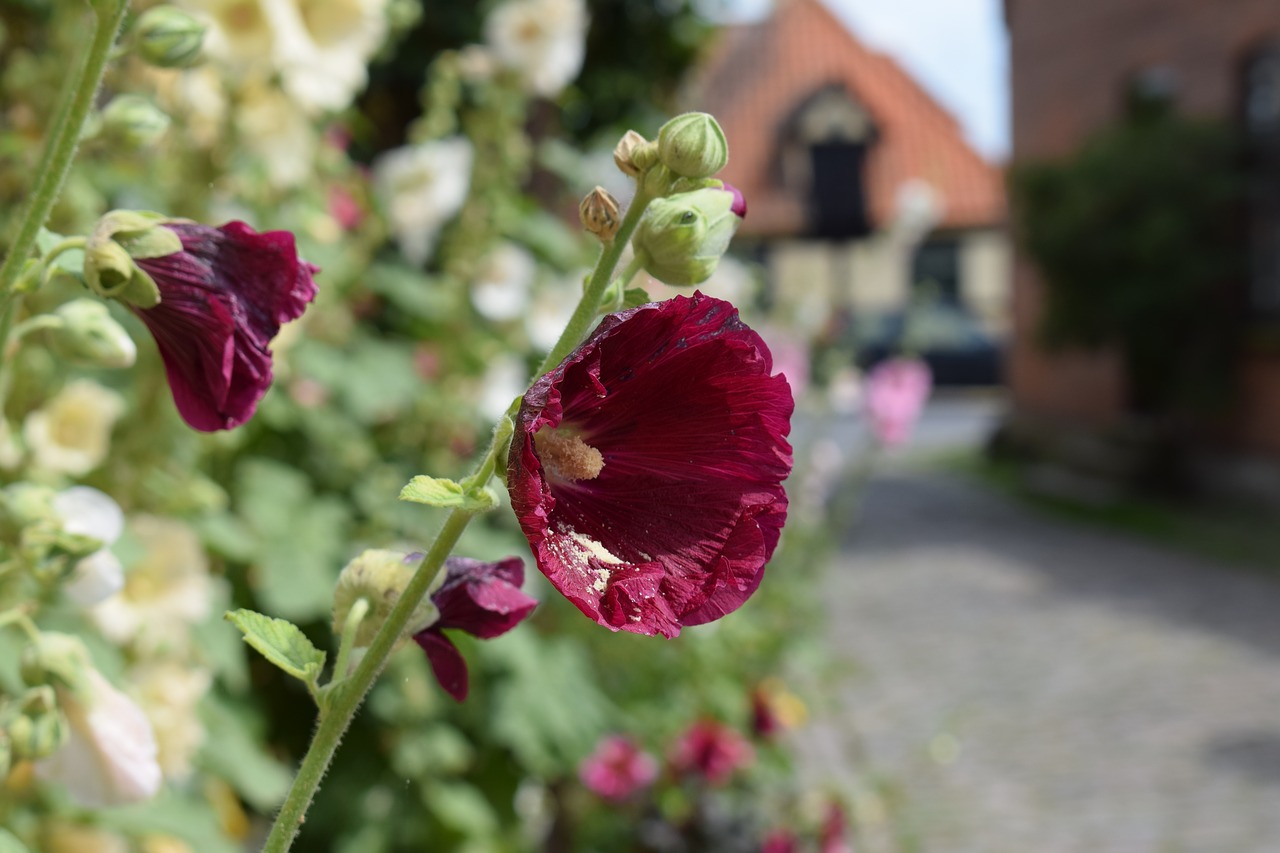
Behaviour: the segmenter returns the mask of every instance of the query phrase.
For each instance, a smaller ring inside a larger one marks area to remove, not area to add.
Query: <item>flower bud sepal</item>
[[[148,211],[117,210],[108,213],[96,223],[85,247],[84,274],[87,285],[98,295],[119,300],[138,308],[150,308],[160,304],[160,291],[151,276],[136,265],[135,260],[162,257],[179,253],[184,249],[178,235],[163,225],[174,220],[161,214]]]
[[[664,283],[677,286],[696,285],[708,279],[714,272],[741,220],[738,210],[740,196],[726,188],[705,187],[701,189],[654,200],[644,214],[633,241],[634,252],[646,271]]]

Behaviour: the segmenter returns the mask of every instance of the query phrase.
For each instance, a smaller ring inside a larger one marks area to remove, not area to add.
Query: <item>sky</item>
[[[1007,32],[1003,23],[1002,0],[822,0],[868,45],[892,56],[961,123],[967,138],[981,153],[997,161],[1006,157],[1009,149]],[[738,20],[750,20],[765,16],[772,7],[772,0],[709,0],[706,6],[726,8],[725,16]]]

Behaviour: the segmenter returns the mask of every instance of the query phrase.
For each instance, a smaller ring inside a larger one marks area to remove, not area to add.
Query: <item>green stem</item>
[[[360,626],[369,611],[369,601],[363,597],[358,599],[351,607],[344,623],[339,649],[331,680],[338,683],[347,676],[349,656],[354,649]]]
[[[96,16],[96,24],[88,52],[78,74],[74,75],[74,83],[63,91],[63,103],[59,105],[41,161],[40,169],[8,254],[0,268],[0,300],[7,304],[12,298],[15,284],[32,249],[40,229],[44,224],[60,192],[77,150],[84,123],[90,111],[128,5],[128,0],[103,0],[92,5]]]
[[[348,727],[399,640],[417,605],[426,594],[475,513],[454,509],[447,518],[441,530],[350,678],[343,680],[340,668],[335,670],[327,702],[322,705],[316,731],[263,848],[263,853],[286,853],[299,832],[308,809]],[[598,312],[600,302],[629,238],[651,198],[639,190],[613,241],[605,245],[579,303],[565,330],[539,369],[539,377],[558,364],[585,336]],[[475,488],[484,487],[496,468],[500,430],[495,428],[493,441],[467,484]],[[338,664],[342,666],[345,641],[340,647]],[[487,471],[482,483],[477,477]]]

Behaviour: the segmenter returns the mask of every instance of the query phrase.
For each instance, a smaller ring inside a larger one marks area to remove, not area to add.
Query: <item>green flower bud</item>
[[[135,363],[137,351],[136,346],[124,328],[112,318],[106,304],[90,299],[78,299],[61,305],[52,315],[62,323],[50,331],[50,343],[55,352],[71,361],[87,366],[111,368],[127,368]]]
[[[132,147],[141,148],[150,147],[159,141],[168,130],[170,123],[170,117],[144,97],[131,94],[121,94],[113,98],[102,111],[102,129],[112,138]]]
[[[81,692],[85,685],[87,670],[92,666],[87,649],[82,641],[75,636],[58,632],[41,632],[37,639],[24,648],[21,656],[20,673],[24,683],[32,687],[46,686],[67,689],[75,693]]]
[[[138,52],[151,65],[168,68],[182,68],[191,66],[199,61],[206,28],[202,23],[184,11],[171,6],[157,6],[146,11],[139,17],[134,30]]]
[[[387,618],[414,574],[419,556],[386,550],[372,549],[364,552],[349,563],[340,574],[335,592],[333,611],[333,627],[335,634],[341,636],[349,613],[358,599],[365,599],[370,609],[357,630],[355,644],[356,648],[367,647],[380,627]],[[434,623],[439,617],[438,611],[429,596],[424,596],[406,625],[404,635],[411,635]]]
[[[703,282],[711,276],[740,223],[738,194],[725,189],[708,188],[653,200],[640,221],[633,242],[633,246],[646,271],[661,281],[671,285],[693,285]]]
[[[2,528],[6,540],[20,532],[24,528],[42,523],[49,523],[61,527],[61,521],[53,506],[53,502],[56,492],[50,488],[23,482],[18,482],[5,487],[0,493],[0,516],[3,520]]]
[[[139,308],[151,308],[160,302],[160,292],[151,277],[134,263],[135,258],[162,257],[182,251],[182,243],[177,234],[162,225],[172,220],[158,213],[120,210],[109,212],[98,221],[88,239],[85,249],[84,276],[89,288],[103,297],[117,299]]]
[[[728,163],[728,145],[722,129],[711,115],[704,113],[687,113],[671,119],[660,130],[658,140],[658,153],[661,160],[675,175],[690,178],[708,178],[715,174]]]
[[[6,728],[13,756],[21,760],[38,760],[53,754],[66,742],[68,733],[66,720],[58,708],[53,688],[42,686],[28,691],[22,698],[19,715],[10,720]]]

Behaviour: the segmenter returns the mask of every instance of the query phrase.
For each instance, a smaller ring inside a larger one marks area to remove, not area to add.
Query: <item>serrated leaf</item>
[[[649,303],[653,301],[648,293],[642,288],[627,288],[624,293],[623,309],[628,309],[638,307]]]
[[[398,499],[444,508],[456,508],[471,512],[479,512],[494,508],[497,504],[497,497],[487,488],[467,490],[460,484],[451,480],[420,475],[414,477],[401,491]]]
[[[287,621],[271,617],[245,609],[225,613],[225,618],[233,624],[243,633],[245,641],[281,670],[313,686],[324,665],[326,654],[315,647],[297,626]]]

